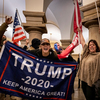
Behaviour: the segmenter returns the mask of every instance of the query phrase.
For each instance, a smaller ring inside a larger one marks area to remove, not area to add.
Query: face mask
[[[61,52],[62,50],[62,48],[60,46],[59,48],[57,44],[54,44],[54,48],[57,52]]]
[[[54,44],[54,49],[57,51],[59,51],[57,44]]]

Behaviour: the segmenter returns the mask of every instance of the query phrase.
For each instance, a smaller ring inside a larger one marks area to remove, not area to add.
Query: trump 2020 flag
[[[79,7],[78,2],[77,0],[74,0],[74,5],[75,3],[74,8],[74,32],[78,34],[77,28],[80,28],[82,31],[82,23],[81,18],[80,11]]]
[[[1,52],[0,63],[0,92],[15,96],[25,98],[31,100],[71,100],[71,97],[73,86],[74,81],[76,73],[76,69],[77,63],[69,63],[55,62],[51,60],[42,59],[35,56],[31,54],[19,47],[13,44],[14,43],[7,42],[3,47]]]
[[[13,43],[17,45],[17,41],[18,42],[23,39],[26,38],[25,33],[24,34],[23,29],[21,25],[20,24],[18,17],[18,11],[16,10],[14,19],[13,30],[13,38],[12,39]]]

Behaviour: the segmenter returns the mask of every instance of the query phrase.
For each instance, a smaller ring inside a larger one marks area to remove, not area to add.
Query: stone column
[[[45,13],[43,12],[37,12],[27,11],[23,11],[24,14],[26,18],[26,23],[22,23],[22,24],[24,28],[29,34],[29,44],[31,44],[31,40],[34,38],[37,38],[41,40],[42,39],[42,35],[43,33],[47,33],[46,25],[47,19],[46,21]]]
[[[65,49],[70,45],[72,41],[70,40],[60,40],[62,44],[62,48]]]
[[[93,3],[91,3],[87,5],[81,7],[80,9],[83,13],[84,18],[82,20],[82,25],[83,25],[89,29],[89,41],[91,39],[95,39],[98,43],[99,44],[100,44],[100,40],[99,27],[98,19],[97,14],[95,3],[94,1]],[[97,3],[97,7],[99,15],[99,19],[100,17],[100,0],[97,0],[96,3]]]

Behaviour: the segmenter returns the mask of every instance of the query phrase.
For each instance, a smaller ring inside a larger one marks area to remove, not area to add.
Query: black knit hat
[[[32,45],[31,46],[36,49],[38,49],[40,44],[40,40],[36,38],[35,38],[31,41]]]

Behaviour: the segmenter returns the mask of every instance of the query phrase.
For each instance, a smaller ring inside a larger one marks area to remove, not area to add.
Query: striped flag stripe
[[[22,32],[24,31],[21,31],[17,33],[17,31],[15,35],[14,33],[14,37],[16,37],[23,34],[26,35]]]
[[[15,28],[15,32],[21,30],[23,29],[21,28],[23,27],[19,26]]]
[[[22,36],[22,37],[17,38],[13,41],[15,42],[19,41],[25,38],[26,38],[26,36]]]
[[[16,39],[26,36],[23,34],[21,35],[20,35],[16,37],[14,37],[14,41],[16,41]]]

